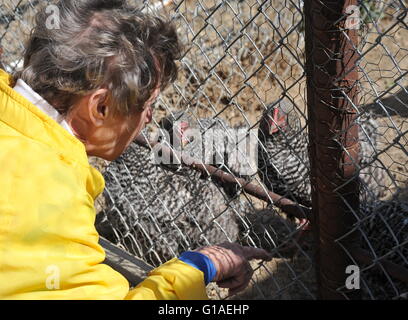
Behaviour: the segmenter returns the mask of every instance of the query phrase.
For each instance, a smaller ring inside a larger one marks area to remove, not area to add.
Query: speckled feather
[[[199,133],[199,137],[190,141],[181,148],[183,153],[204,163],[212,165],[239,178],[247,178],[249,172],[256,171],[251,168],[256,166],[256,161],[247,158],[251,156],[250,152],[251,144],[245,139],[245,146],[247,150],[244,151],[237,148],[236,136],[237,132],[243,132],[247,133],[248,129],[242,126],[233,128],[225,121],[219,118],[204,118],[196,119],[183,112],[177,112],[174,114],[169,115],[161,120],[161,127],[167,130],[170,136],[170,144],[176,149],[181,145],[179,136],[176,144],[174,140],[174,129],[180,126],[181,122],[187,123],[189,129],[198,129]],[[232,198],[236,197],[240,192],[239,187],[235,186],[218,184]],[[178,173],[185,171],[185,167],[181,166],[169,165],[168,168]],[[227,134],[228,130],[232,134]],[[238,139],[243,139],[240,135]],[[246,155],[241,153],[246,151]]]
[[[208,180],[201,179],[199,173],[190,169],[184,170],[182,174],[174,174],[153,163],[153,153],[133,143],[130,148],[118,159],[110,164],[105,174],[106,184],[106,190],[104,194],[108,206],[102,213],[98,215],[97,228],[101,235],[116,243],[124,244],[130,252],[138,256],[143,257],[153,264],[158,265],[186,250],[196,248],[201,245],[214,244],[226,241],[236,241],[238,234],[238,226],[235,215],[243,213],[239,202],[232,202],[228,205],[237,209],[235,214],[231,208],[226,206],[228,197],[215,184]]]
[[[362,238],[362,247],[366,250],[374,255],[379,259],[385,256],[387,260],[408,269],[408,202],[395,197],[391,200],[385,201],[378,201],[368,204],[361,209],[361,220],[359,224],[359,229],[365,234]],[[362,285],[363,293],[363,297],[368,299],[372,298],[379,299],[403,298],[408,300],[408,285],[391,277],[387,277],[381,268],[371,268],[362,272],[362,279],[369,286]]]

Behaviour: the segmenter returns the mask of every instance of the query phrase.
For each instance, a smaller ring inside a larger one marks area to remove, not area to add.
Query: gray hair
[[[125,0],[62,0],[57,4],[59,11],[59,29],[49,29],[46,25],[47,15],[45,8],[36,15],[36,25],[32,32],[25,52],[23,69],[14,74],[14,79],[22,79],[62,114],[66,114],[78,98],[100,88],[108,88],[111,95],[107,98],[117,112],[124,115],[142,111],[154,91],[157,87],[164,88],[177,77],[177,67],[175,61],[180,58],[181,49],[174,26],[166,19],[156,15],[144,13],[128,5]]]

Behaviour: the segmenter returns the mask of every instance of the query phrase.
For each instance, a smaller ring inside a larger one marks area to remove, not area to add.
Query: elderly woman
[[[59,29],[47,28],[47,11],[40,11],[26,50],[23,69],[12,76],[0,70],[0,259],[0,298],[9,299],[206,299],[205,285],[212,280],[236,293],[247,286],[252,273],[249,263],[250,259],[271,259],[265,251],[233,244],[205,247],[182,255],[169,261],[151,272],[145,280],[132,290],[123,276],[103,263],[105,255],[98,242],[98,235],[94,226],[95,214],[94,201],[104,188],[103,176],[89,164],[87,156],[97,156],[111,161],[119,156],[152,118],[152,105],[159,94],[177,75],[175,61],[180,51],[175,30],[169,23],[157,17],[145,14],[126,5],[124,1],[100,0],[66,0],[59,3]]]

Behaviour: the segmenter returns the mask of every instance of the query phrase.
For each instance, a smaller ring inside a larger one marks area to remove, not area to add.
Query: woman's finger
[[[234,274],[230,277],[221,281],[217,282],[217,285],[223,288],[232,288],[241,286],[241,285],[247,281],[248,275],[249,274],[248,267],[252,270],[248,262],[244,263],[243,262],[239,269],[235,270]]]
[[[245,246],[247,247],[243,247],[243,253],[245,257],[247,260],[258,259],[269,261],[273,258],[271,254],[266,251],[267,250],[257,248],[249,247]]]
[[[248,286],[252,277],[250,276],[249,276],[246,281],[239,286],[238,287],[230,288],[229,291],[229,296],[230,296],[234,295],[243,290]]]
[[[236,276],[219,282],[217,282],[217,285],[223,288],[228,288],[232,290],[236,290],[238,288],[245,288],[249,282],[252,277],[254,271],[253,270],[248,262],[242,266],[241,270],[237,271]],[[239,289],[239,291],[241,290],[243,289]]]

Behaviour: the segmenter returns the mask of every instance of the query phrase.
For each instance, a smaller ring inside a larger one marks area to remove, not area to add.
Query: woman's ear
[[[95,127],[99,127],[104,125],[108,121],[112,114],[112,113],[107,103],[108,90],[103,88],[95,91],[89,96],[87,108],[89,113],[89,118],[92,123]]]

